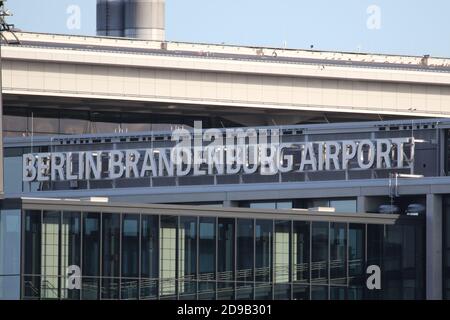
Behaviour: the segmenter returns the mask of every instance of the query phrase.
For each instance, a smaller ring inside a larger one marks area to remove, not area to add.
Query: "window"
[[[158,287],[159,255],[158,257],[159,249],[158,243],[159,237],[159,216],[142,215],[141,246],[141,272],[140,299],[155,299],[158,295]]]
[[[118,279],[120,275],[120,214],[102,213],[102,255],[103,259],[102,266],[102,277],[104,277],[102,280],[102,299],[119,299],[119,281]]]
[[[197,277],[197,217],[181,217],[180,220],[179,237],[178,252],[179,292],[180,296],[183,296],[183,299],[196,299],[197,283],[196,281]]]
[[[274,251],[274,283],[285,283],[290,281],[290,245],[291,221],[275,221]]]
[[[138,299],[138,290],[139,264],[139,215],[133,214],[123,214],[122,235],[122,268],[121,291],[121,299]]]
[[[218,221],[218,272],[217,276],[218,284],[217,299],[234,299],[234,278],[235,260],[234,256],[235,252],[235,219],[219,218]]]
[[[253,235],[254,231],[253,226],[253,220],[249,219],[237,219],[237,269],[236,280],[239,282],[253,282],[253,272],[254,250]]]
[[[99,274],[100,262],[100,215],[97,213],[85,213],[83,216],[83,260],[82,273],[83,277],[82,284],[82,299],[98,299]]]
[[[328,222],[312,222],[312,251],[311,274],[311,283],[328,283],[328,252],[329,254],[328,245]]]
[[[330,283],[336,285],[347,285],[347,247],[346,243],[347,235],[347,224],[341,223],[331,223],[330,226]]]
[[[67,290],[66,286],[67,268],[70,266],[74,266],[81,267],[81,216],[80,212],[63,212],[63,217],[61,231],[61,273],[64,277],[62,283],[61,299],[80,299],[80,290],[76,289]]]
[[[303,283],[309,283],[310,259],[310,222],[294,221],[293,223],[292,246],[292,277],[294,282]]]
[[[214,280],[216,279],[215,275],[216,247],[216,218],[200,217],[199,234],[199,299],[215,299],[215,284]]]
[[[176,255],[177,257],[176,244],[177,223],[178,218],[174,216],[161,216],[161,220],[159,238],[159,244],[160,258],[159,262],[160,288],[160,296],[167,298],[174,298],[176,294]]]
[[[0,214],[0,299],[18,299],[20,296],[20,268],[21,238],[21,211],[12,209],[10,210],[2,210]]]
[[[256,220],[255,239],[255,278],[256,282],[272,282],[272,268],[273,250],[272,246],[273,230],[273,220]]]

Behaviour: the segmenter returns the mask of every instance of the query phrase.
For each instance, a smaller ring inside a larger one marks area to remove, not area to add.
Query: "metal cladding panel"
[[[97,5],[97,31],[98,35],[113,36],[123,36],[124,22],[124,0],[98,0]]]
[[[125,4],[125,36],[134,37],[152,40],[164,40],[165,18],[165,0],[127,0]]]

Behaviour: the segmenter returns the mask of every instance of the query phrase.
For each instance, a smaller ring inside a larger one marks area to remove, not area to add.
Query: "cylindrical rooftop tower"
[[[97,34],[101,36],[111,36],[120,37],[124,36],[124,20],[125,16],[124,14],[125,4],[125,0],[97,0]]]
[[[129,37],[142,39],[163,41],[165,38],[165,0],[125,0],[125,21],[124,36]]]

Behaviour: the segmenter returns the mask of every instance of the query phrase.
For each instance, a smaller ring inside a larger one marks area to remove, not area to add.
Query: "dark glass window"
[[[273,220],[256,220],[255,239],[255,280],[258,282],[271,282],[273,252],[272,244],[273,238]]]
[[[24,270],[25,274],[30,276],[25,277],[23,283],[24,292],[23,295],[25,299],[35,299],[40,297],[40,286],[41,262],[41,211],[34,210],[36,211],[26,211],[25,216],[25,235],[24,239],[25,243]]]
[[[347,224],[343,223],[331,223],[330,226],[330,284],[347,285],[347,247],[346,243],[347,235]],[[364,238],[363,241],[364,246]]]
[[[292,246],[292,263],[293,281],[301,283],[309,283],[310,259],[310,222],[294,221],[293,223]]]
[[[292,299],[295,300],[309,300],[310,298],[310,287],[302,284],[293,284],[293,295]]]
[[[216,252],[216,218],[200,217],[199,232],[199,299],[215,299],[215,284]]]
[[[366,277],[365,276],[365,225],[357,224],[349,224],[349,244],[348,248],[349,260],[349,285],[357,287],[362,287],[366,284],[364,282]]]
[[[123,218],[122,233],[122,277],[139,277],[139,215],[129,214],[124,214]]]
[[[138,299],[138,280],[136,279],[139,275],[139,244],[140,216],[136,214],[123,214],[122,233],[122,269],[121,292],[121,299]]]
[[[217,299],[234,299],[234,276],[235,260],[234,256],[235,252],[235,219],[219,218],[218,221],[218,269],[217,280],[219,281],[217,285]]]
[[[67,268],[70,266],[76,266],[80,267],[81,263],[81,216],[80,212],[63,212],[63,218],[61,232],[61,240],[62,244],[61,253],[62,258],[61,273],[62,274],[67,276]],[[61,293],[61,298],[66,299],[80,299],[80,290],[74,289],[66,289],[66,282],[64,278],[62,284],[64,289]]]
[[[97,213],[86,213],[83,217],[83,276],[99,276],[99,259],[100,237],[100,223],[99,219],[100,215]]]
[[[240,282],[244,282],[253,281],[253,274],[254,252],[254,236],[253,219],[237,219],[237,269],[236,280]]]
[[[179,239],[178,250],[179,252],[178,257],[179,265],[178,269],[179,277],[178,275],[179,283],[179,294],[183,296],[182,299],[196,299],[197,285],[196,279],[197,277],[197,217],[180,217]]]
[[[328,287],[326,286],[312,286],[311,289],[311,300],[328,300]]]
[[[97,277],[99,276],[100,260],[99,258],[100,254],[100,215],[97,213],[83,213],[83,241],[82,239],[83,246],[82,272],[83,276],[82,285],[82,299],[98,299],[99,288],[98,290],[99,280]]]
[[[120,214],[103,213],[102,216],[102,247],[103,255],[102,253],[103,261],[102,263],[103,267],[102,276],[107,277],[119,277],[120,275],[119,271],[120,265]]]
[[[311,274],[311,283],[328,283],[328,256],[329,252],[328,247],[328,222],[312,222],[312,251]]]
[[[158,294],[158,282],[159,260],[158,254],[159,250],[158,244],[159,234],[159,216],[142,215],[141,248],[141,280],[140,291],[141,289],[140,298],[143,299],[156,298]]]
[[[117,279],[107,279],[110,278],[118,278],[120,275],[120,214],[104,213],[102,215],[102,255],[103,259],[102,266],[102,276],[106,278],[102,280],[102,299],[119,299],[119,288]]]
[[[402,226],[392,225],[386,225],[384,249],[384,265],[382,268],[385,281],[385,289],[384,291],[386,299],[402,299]]]

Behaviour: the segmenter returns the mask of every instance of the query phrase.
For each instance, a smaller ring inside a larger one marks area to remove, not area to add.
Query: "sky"
[[[409,55],[420,55],[429,54],[433,56],[450,57],[450,0],[269,0],[166,0],[166,39],[170,41],[198,42],[295,48],[311,48],[322,50],[382,53]],[[18,28],[27,31],[71,34],[96,35],[96,0],[7,0],[7,6],[14,15],[8,20]]]

